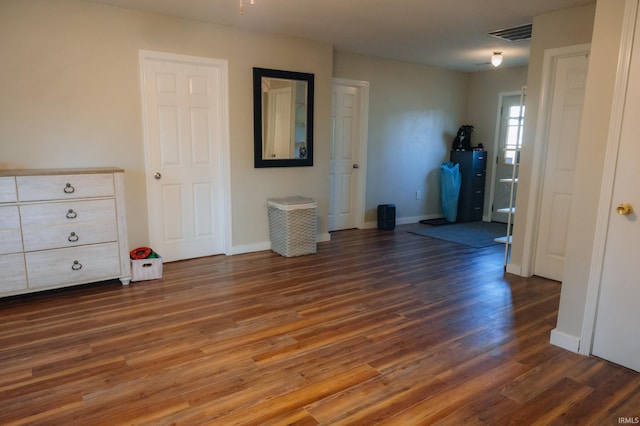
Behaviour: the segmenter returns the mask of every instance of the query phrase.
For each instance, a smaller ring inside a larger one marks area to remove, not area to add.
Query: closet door
[[[640,248],[637,243],[640,239],[640,224],[637,215],[640,210],[640,194],[637,188],[640,181],[640,169],[637,164],[640,157],[640,145],[637,140],[640,129],[640,70],[640,34],[636,31],[633,46],[625,106],[624,110],[610,210],[595,328],[592,352],[595,355],[640,372],[640,286],[637,281],[640,276]],[[626,210],[627,204],[632,207],[632,211]]]

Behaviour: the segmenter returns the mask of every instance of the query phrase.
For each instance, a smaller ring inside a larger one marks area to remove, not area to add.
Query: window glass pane
[[[509,126],[507,129],[507,136],[506,145],[509,146],[514,147],[518,145],[518,135],[519,127],[517,126]]]
[[[509,109],[509,116],[512,117],[516,118],[519,117],[524,117],[524,114],[525,106],[522,106],[522,116],[520,116],[520,106],[511,106]]]
[[[523,130],[523,125],[525,109],[524,106],[517,105],[508,107],[508,114],[506,132],[505,148],[503,160],[505,164],[513,164],[517,154],[516,150],[520,148],[522,144]]]

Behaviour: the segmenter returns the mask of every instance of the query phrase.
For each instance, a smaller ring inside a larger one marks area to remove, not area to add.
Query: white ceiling
[[[485,33],[528,23],[537,15],[570,7],[594,3],[596,0],[255,0],[255,5],[250,5],[250,0],[244,0],[244,13],[239,13],[239,0],[91,0],[96,2],[134,9],[138,9],[254,30],[301,37],[330,43],[338,50],[379,57],[431,65],[470,72],[489,69],[488,60],[494,50],[505,52],[503,66],[515,66],[528,64],[529,41],[505,42]]]

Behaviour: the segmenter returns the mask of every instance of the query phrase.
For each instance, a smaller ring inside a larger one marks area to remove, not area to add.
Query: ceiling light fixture
[[[240,12],[241,14],[244,13],[243,0],[240,0]],[[255,4],[255,0],[250,0],[250,4],[253,5]]]
[[[502,63],[503,59],[502,52],[498,52],[498,50],[496,53],[495,51],[491,57],[491,64],[495,67],[497,67]]]

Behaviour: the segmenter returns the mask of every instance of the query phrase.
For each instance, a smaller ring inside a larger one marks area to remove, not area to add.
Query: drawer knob
[[[64,190],[64,194],[65,193],[69,194],[74,193],[75,189],[70,183],[66,183]]]
[[[71,242],[77,242],[79,239],[79,237],[75,232],[71,232],[71,233],[68,238],[68,241]]]
[[[74,261],[71,267],[72,270],[77,271],[81,269],[82,269],[82,265],[79,261],[75,260]]]
[[[71,219],[75,219],[77,216],[77,211],[76,213],[73,209],[69,209],[67,213],[66,214],[66,218]]]

